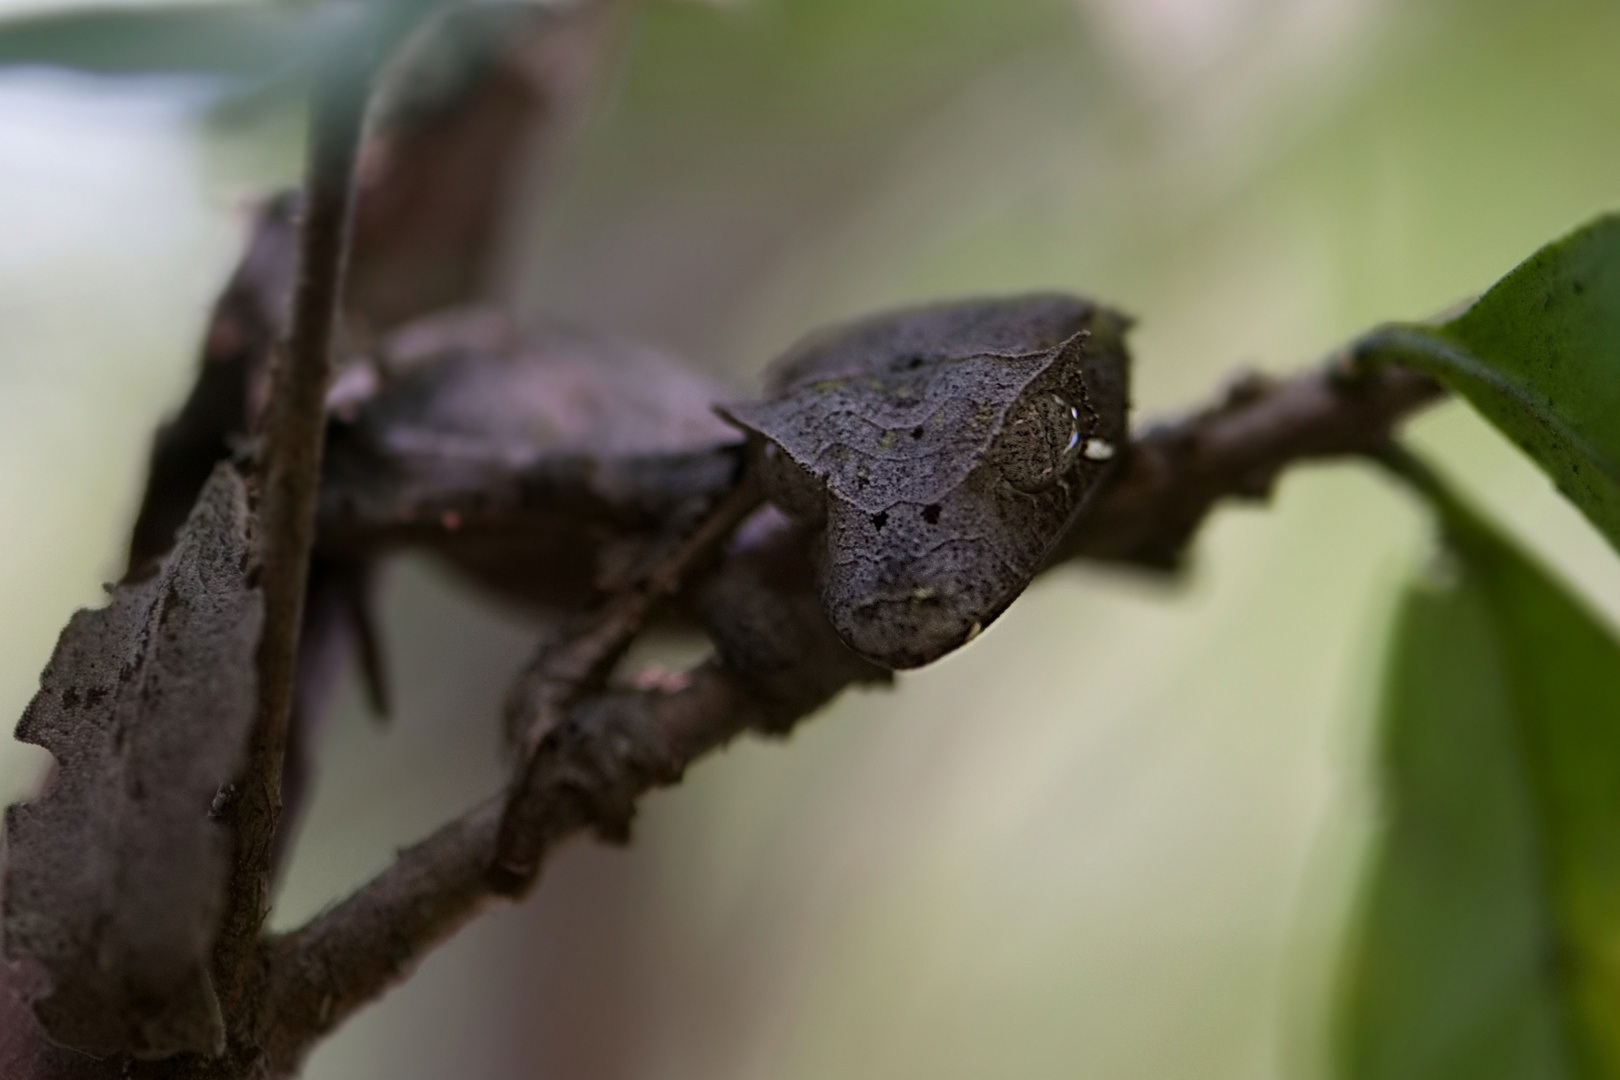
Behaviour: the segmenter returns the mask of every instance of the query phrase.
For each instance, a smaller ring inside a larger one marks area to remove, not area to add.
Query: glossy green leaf
[[[1357,935],[1348,954],[1339,1046],[1343,1076],[1359,1080],[1601,1078],[1620,1076],[1620,650],[1610,632],[1545,572],[1469,512],[1441,494],[1452,555],[1446,575],[1410,586],[1396,622],[1384,699],[1383,766],[1387,824],[1372,870]]]
[[[140,8],[99,8],[28,17],[0,23],[0,64],[58,66],[99,74],[185,73],[261,79],[306,65],[318,47],[353,19],[330,7],[294,8],[239,3]]]
[[[1436,327],[1396,326],[1377,331],[1358,350],[1372,360],[1395,360],[1428,370],[1463,396],[1538,462],[1616,547],[1620,549],[1620,216],[1605,216],[1545,248],[1511,272],[1461,315]]]

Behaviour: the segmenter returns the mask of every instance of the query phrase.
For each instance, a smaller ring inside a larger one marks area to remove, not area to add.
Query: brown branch
[[[1353,370],[1342,358],[1319,369],[1281,380],[1250,375],[1235,382],[1222,400],[1177,421],[1156,426],[1134,439],[1127,461],[1092,509],[1070,530],[1050,562],[1081,559],[1129,562],[1167,569],[1178,564],[1193,534],[1216,503],[1230,497],[1254,499],[1267,497],[1278,474],[1290,465],[1312,459],[1367,454],[1388,442],[1393,429],[1409,414],[1437,400],[1445,391],[1433,379],[1412,369],[1389,366],[1370,371]]]
[[[634,0],[588,0],[567,10],[467,16],[471,20],[502,24],[494,56],[480,54],[470,82],[425,114],[403,116],[377,134],[355,198],[373,205],[354,226],[352,268],[344,275],[345,325],[361,321],[372,331],[436,305],[500,291],[520,198],[556,167],[562,144],[582,113],[610,46],[618,42]],[[298,361],[329,340],[336,313],[320,304],[298,323],[288,350],[279,350],[295,286],[303,292],[298,310],[309,313],[308,300],[334,299],[343,234],[321,210],[336,204],[311,190],[303,196],[310,228],[300,236],[299,201],[289,195],[267,201],[255,226],[251,245],[216,308],[204,341],[200,377],[180,417],[158,434],[151,478],[131,542],[130,574],[139,577],[166,551],[215,463],[231,455],[258,417],[270,440],[290,426],[264,416],[273,376],[277,400]],[[229,1007],[232,1044],[225,1059],[178,1058],[160,1062],[96,1061],[50,1045],[24,1002],[14,965],[0,965],[0,1077],[87,1077],[108,1075],[237,1077],[258,1074],[262,943],[255,943],[265,899],[263,874],[250,874],[229,897],[234,909],[223,935],[219,971],[242,979],[219,988]],[[239,784],[243,796],[224,808],[238,837],[260,842],[266,833],[286,831],[285,809],[278,829],[271,783],[253,791]],[[293,377],[304,391],[298,411],[306,420],[318,380]],[[261,510],[268,519],[274,482],[261,474]],[[278,764],[271,737],[256,744],[254,754]],[[283,500],[282,521],[300,521],[295,497]],[[314,154],[329,178],[339,175],[329,155]],[[263,441],[261,458],[291,460]],[[304,646],[317,646],[322,635],[304,628]],[[240,844],[244,867],[263,862]],[[258,813],[243,813],[245,800],[258,795]],[[291,441],[308,451],[311,432]],[[281,627],[299,625],[295,607]],[[423,285],[398,280],[415,273]],[[284,549],[307,551],[296,539]],[[320,631],[320,612],[307,613]],[[358,108],[346,120],[358,125]]]
[[[407,974],[430,948],[446,939],[501,893],[492,886],[488,869],[495,863],[507,798],[503,795],[490,799],[402,854],[388,870],[348,899],[270,946],[266,1046],[275,1076],[291,1072],[314,1042]],[[751,725],[762,707],[743,681],[717,663],[701,667],[682,691],[625,693],[592,700],[571,713],[565,757],[573,774],[600,792],[611,790],[629,801],[651,788],[677,781],[687,763],[726,743]],[[542,859],[561,841],[593,824],[585,803],[562,800],[532,835],[537,859]]]
[[[521,820],[527,858],[516,883],[521,890],[559,842],[588,828],[622,841],[637,799],[652,788],[678,782],[688,765],[748,730],[783,733],[852,683],[884,677],[843,648],[819,614],[802,559],[802,536],[779,527],[761,541],[735,550],[698,600],[720,655],[691,672],[680,690],[607,691],[559,706],[529,777],[546,793]],[[1216,404],[1144,433],[1135,443],[1128,463],[1059,555],[1162,565],[1175,561],[1203,517],[1224,496],[1262,496],[1282,469],[1301,460],[1366,453],[1386,444],[1401,419],[1440,397],[1441,389],[1424,375],[1396,368],[1358,374],[1336,364],[1282,381],[1245,379]],[[504,803],[496,797],[402,854],[391,868],[303,928],[274,941],[268,965],[267,1040],[276,1069],[290,1070],[314,1041],[408,972],[423,955],[515,882],[499,871]]]
[[[764,499],[753,470],[745,468],[735,485],[685,540],[656,564],[644,578],[619,592],[601,609],[556,645],[544,649],[514,687],[507,704],[508,729],[515,735],[519,765],[500,828],[499,844],[490,872],[498,889],[509,894],[524,891],[536,872],[548,843],[548,830],[554,820],[610,820],[619,809],[559,806],[591,792],[569,782],[556,741],[567,709],[585,693],[601,686],[640,630],[656,604],[676,594],[699,564],[715,555],[721,545]]]
[[[730,553],[720,571],[698,592],[720,654],[688,673],[679,689],[611,690],[575,702],[547,740],[542,782],[551,792],[546,815],[529,823],[536,866],[566,838],[590,828],[622,841],[637,798],[653,788],[678,782],[687,766],[748,730],[783,734],[852,683],[883,681],[889,674],[868,665],[844,647],[822,617],[807,578],[783,584],[767,565],[790,550],[802,550],[802,536],[781,526],[744,551]],[[317,1040],[409,972],[428,950],[445,939],[504,890],[493,875],[507,799],[501,795],[482,804],[401,855],[388,870],[304,927],[273,941],[268,949],[264,1039],[274,1075],[287,1075]]]
[[[1264,498],[1280,471],[1297,461],[1363,454],[1383,444],[1400,421],[1444,393],[1439,384],[1417,370],[1385,364],[1363,370],[1352,366],[1346,355],[1320,367],[1280,380],[1251,375],[1237,380],[1219,400],[1182,418],[1137,433],[1119,469],[1054,550],[1047,565],[1078,559],[1129,563],[1159,569],[1174,568],[1204,518],[1223,498]],[[321,543],[354,558],[409,546],[435,549],[453,559],[469,538],[518,537],[557,553],[543,569],[524,553],[520,590],[499,574],[485,572],[480,579],[521,599],[577,596],[600,554],[602,533],[631,528],[643,530],[690,499],[712,498],[726,478],[711,462],[725,458],[725,448],[624,458],[561,455],[519,468],[428,472],[413,486],[378,483],[376,460],[408,475],[414,463],[392,457],[374,441],[337,441],[336,452],[348,468],[323,492]],[[783,561],[803,563],[803,552],[783,553]]]
[[[360,59],[348,56],[333,61],[314,99],[296,281],[287,343],[277,358],[256,470],[259,482],[257,528],[266,616],[256,661],[259,703],[244,771],[224,816],[233,838],[233,870],[215,956],[216,987],[227,1016],[237,1013],[253,968],[259,930],[267,910],[274,840],[280,813],[280,793],[314,523],[325,427],[324,403],[330,376],[352,212],[353,175],[363,121],[369,75]]]

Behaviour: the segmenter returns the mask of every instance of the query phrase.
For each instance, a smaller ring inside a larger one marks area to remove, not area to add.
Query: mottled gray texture
[[[74,614],[41,678],[41,688],[18,723],[16,738],[48,749],[58,761],[56,780],[41,798],[7,809],[4,943],[8,956],[39,963],[51,988],[34,1007],[51,1038],[88,1054],[160,1057],[183,1051],[219,1052],[225,1035],[207,964],[224,897],[229,837],[211,817],[211,806],[240,768],[255,707],[255,654],[262,622],[262,597],[255,586],[244,483],[230,466],[218,467],[171,551],[151,578],[118,587],[108,607]]]
[[[1125,448],[1128,365],[1123,339],[1127,318],[1080,299],[1053,294],[947,304],[878,316],[814,336],[773,365],[767,400],[721,411],[762,440],[760,458],[769,495],[783,510],[819,533],[814,550],[822,609],[845,642],[863,657],[889,668],[910,668],[931,662],[970,639],[1016,599]]]
[[[587,454],[600,458],[695,449],[733,437],[709,409],[721,395],[718,387],[667,355],[647,346],[560,328],[528,329],[516,326],[505,314],[491,307],[467,307],[440,313],[414,322],[390,337],[376,353],[382,389],[372,409],[386,407],[391,436],[405,450],[409,438],[440,440],[442,453],[527,463],[542,455]]]
[[[493,308],[468,308],[419,319],[384,342],[374,360],[360,361],[339,377],[330,405],[331,425],[320,513],[323,548],[334,554],[372,556],[391,546],[428,545],[498,591],[562,611],[588,606],[691,528],[736,474],[740,436],[711,411],[721,389],[657,350],[573,332],[520,330]]]

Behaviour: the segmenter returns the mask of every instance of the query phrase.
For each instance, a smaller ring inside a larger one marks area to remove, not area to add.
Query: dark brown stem
[[[745,469],[740,479],[692,533],[641,580],[623,590],[561,642],[545,649],[517,683],[508,701],[508,727],[516,737],[520,763],[501,826],[498,847],[490,872],[503,892],[520,893],[533,878],[546,846],[546,822],[559,812],[553,803],[579,795],[549,776],[557,755],[555,737],[567,709],[587,691],[600,687],[659,602],[675,594],[700,563],[714,556],[727,538],[761,503],[764,497],[752,470]],[[600,816],[581,809],[586,819]]]
[[[236,1012],[252,970],[259,928],[266,912],[304,597],[312,544],[325,424],[324,402],[330,379],[352,213],[354,167],[362,130],[368,78],[365,63],[349,55],[334,61],[314,99],[299,248],[299,262],[287,340],[275,364],[258,459],[258,543],[266,617],[257,657],[259,706],[245,767],[226,815],[234,841],[233,868],[226,911],[215,953],[217,988],[227,1016]]]
[[[524,786],[536,793],[520,821],[512,818],[508,798],[493,798],[400,855],[392,867],[301,929],[272,941],[268,952],[265,1044],[275,1076],[290,1071],[315,1041],[407,973],[430,948],[444,940],[498,895],[524,888],[556,845],[586,828],[622,840],[637,798],[653,788],[677,782],[688,765],[746,731],[783,733],[848,685],[878,675],[841,647],[819,615],[807,582],[772,595],[774,576],[759,569],[779,556],[756,551],[728,556],[718,591],[743,609],[765,608],[764,633],[744,627],[748,638],[776,638],[768,661],[745,669],[719,658],[697,667],[680,690],[609,691],[552,698]],[[1283,381],[1242,380],[1218,403],[1146,433],[1133,446],[1131,458],[1060,553],[1062,558],[1096,558],[1162,565],[1174,561],[1208,510],[1222,497],[1262,495],[1280,470],[1297,461],[1337,455],[1361,455],[1386,444],[1399,420],[1437,399],[1443,391],[1425,376],[1395,367],[1361,374],[1336,363]],[[635,631],[652,593],[623,598],[560,648],[577,650],[571,671],[593,670],[610,651],[601,643]],[[503,847],[502,824],[522,826],[525,859],[517,876],[489,873]],[[672,558],[665,588],[680,579]],[[709,520],[722,537],[723,514]],[[693,537],[687,549],[710,544]]]
[[[392,866],[348,899],[326,911],[303,928],[273,941],[269,948],[269,979],[266,1015],[272,1018],[265,1044],[275,1076],[291,1070],[318,1039],[407,974],[428,950],[450,936],[498,895],[487,873],[496,853],[506,799],[500,795],[485,802],[398,856]],[[749,687],[716,662],[699,667],[685,688],[676,692],[648,691],[613,694],[570,716],[590,733],[575,745],[602,758],[594,766],[614,776],[628,798],[679,779],[687,763],[728,742],[756,722],[761,705]],[[541,855],[593,823],[576,805],[538,825]]]
[[[1311,459],[1363,455],[1387,444],[1396,425],[1413,412],[1439,399],[1445,392],[1437,382],[1417,370],[1391,366],[1368,371],[1353,370],[1341,359],[1320,368],[1281,380],[1248,375],[1233,384],[1223,399],[1180,420],[1156,426],[1134,439],[1127,461],[1097,502],[1065,537],[1052,561],[1083,559],[1129,562],[1167,568],[1176,565],[1205,516],[1222,498],[1266,498],[1277,476],[1288,466]]]
[[[218,306],[204,342],[205,369],[181,418],[158,438],[149,490],[131,544],[130,571],[138,577],[167,549],[215,463],[230,456],[250,428],[250,398],[261,417],[260,492],[271,494],[263,459],[288,461],[280,447],[289,425],[264,413],[281,407],[283,381],[301,382],[303,408],[324,396],[325,370],[314,380],[277,370],[273,405],[264,369],[299,368],[288,356],[329,339],[334,320],[336,286],[341,278],[346,335],[357,321],[373,332],[441,305],[509,290],[502,277],[518,198],[531,209],[534,181],[554,168],[636,0],[589,0],[566,9],[468,11],[471,20],[490,19],[501,31],[488,72],[433,105],[427,115],[397,115],[373,129],[354,197],[328,183],[320,194],[315,173],[331,179],[348,170],[325,151],[347,146],[329,110],[343,98],[325,98],[304,198],[280,197],[266,204],[252,245]],[[231,1043],[223,1059],[186,1056],[158,1062],[96,1061],[49,1043],[27,1005],[12,965],[0,965],[0,1078],[74,1080],[119,1076],[232,1080],[262,1076],[286,1042],[264,1043],[262,1034],[285,1035],[263,1003],[266,939],[257,939],[265,889],[246,844],[238,844],[239,865],[251,873],[233,878],[230,921],[218,949]],[[231,814],[238,839],[261,841],[270,831],[286,831],[288,812],[261,798],[258,813]],[[341,272],[342,214],[333,229],[334,194],[357,199],[351,268]],[[326,81],[360,90],[366,67],[350,52],[351,69]],[[271,739],[254,746],[255,760],[282,764]],[[405,0],[393,20],[402,26],[417,18],[420,5]],[[387,938],[377,938],[368,959],[389,956]],[[262,542],[269,543],[269,509],[261,499]],[[295,286],[301,292],[290,340],[286,342]],[[357,94],[345,118],[351,128],[361,120]],[[486,852],[475,870],[480,880],[491,858]],[[282,546],[298,554],[307,546],[296,541]],[[296,610],[280,624],[298,626]],[[319,643],[305,627],[305,647]]]

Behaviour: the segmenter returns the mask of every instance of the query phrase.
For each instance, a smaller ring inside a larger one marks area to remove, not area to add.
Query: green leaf
[[[261,81],[307,70],[319,52],[353,38],[364,16],[357,5],[324,4],[298,8],[249,3],[218,3],[136,8],[92,8],[0,21],[0,65],[40,65],[64,67],[97,74],[200,74]]]
[[[1395,326],[1378,331],[1358,345],[1358,354],[1372,361],[1391,360],[1426,369],[1464,397],[1531,456],[1616,547],[1620,549],[1620,217],[1611,214],[1546,247],[1511,272],[1462,314],[1437,327]]]
[[[1384,698],[1383,767],[1387,826],[1370,875],[1359,931],[1349,951],[1339,1020],[1341,1073],[1354,1080],[1620,1077],[1620,649],[1608,630],[1538,566],[1443,492],[1438,492],[1454,557],[1450,575],[1410,586],[1397,618]]]

